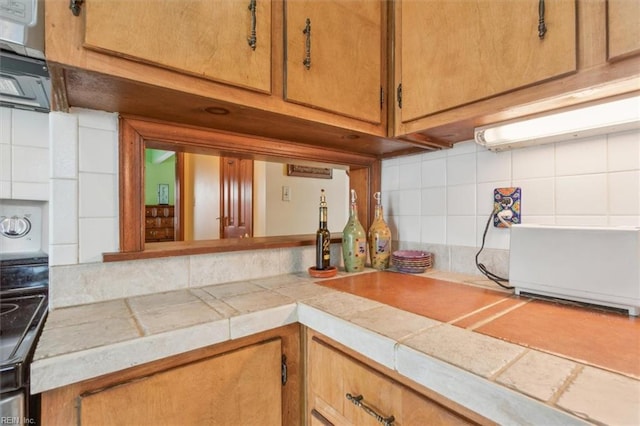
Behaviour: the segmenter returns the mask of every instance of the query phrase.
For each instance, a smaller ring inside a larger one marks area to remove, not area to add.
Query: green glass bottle
[[[358,213],[356,201],[356,192],[352,188],[351,193],[351,199],[349,219],[343,231],[342,242],[342,248],[345,270],[348,272],[359,272],[364,270],[367,252],[366,235],[364,229],[358,219]]]
[[[319,227],[316,233],[316,270],[327,270],[330,266],[330,233],[327,227],[327,206],[324,188],[321,191],[319,213]]]
[[[367,235],[371,267],[378,270],[383,270],[389,268],[391,253],[391,243],[392,239],[391,232],[383,217],[383,208],[381,204],[381,192],[376,192],[373,197],[376,201],[375,210],[375,216]]]

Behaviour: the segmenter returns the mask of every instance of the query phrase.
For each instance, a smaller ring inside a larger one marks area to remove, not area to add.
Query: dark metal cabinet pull
[[[256,18],[257,0],[250,0],[249,9],[251,13],[251,31],[250,35],[247,39],[248,43],[252,50],[256,49],[257,42],[256,23]]]
[[[81,7],[84,2],[84,0],[70,0],[69,4],[69,8],[74,16],[79,16],[81,11]]]
[[[539,18],[538,31],[538,38],[543,39],[547,31],[547,29],[545,21],[545,0],[539,0],[538,9]]]
[[[308,71],[311,66],[311,25],[310,20],[311,19],[307,18],[305,27],[302,33],[306,35],[305,44],[305,59],[303,60],[303,64]]]
[[[354,396],[348,392],[345,397],[351,402],[358,407],[362,408],[365,412],[373,417],[380,423],[386,426],[392,426],[395,420],[393,415],[385,417],[377,413],[375,410],[368,406],[363,402],[364,398],[363,395]]]

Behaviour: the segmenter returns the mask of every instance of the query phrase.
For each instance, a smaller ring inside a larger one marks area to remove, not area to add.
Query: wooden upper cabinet
[[[333,0],[320,1],[306,0],[295,0],[285,2],[286,41],[285,97],[287,101],[298,103],[376,124],[382,122],[381,91],[384,72],[383,67],[386,49],[384,26],[386,9],[382,0],[355,0],[351,1]]]
[[[607,5],[607,31],[608,59],[612,60],[640,53],[640,1],[636,0],[608,0]]]
[[[450,0],[446,1],[400,0],[396,3],[396,59],[399,63],[400,76],[402,105],[401,109],[402,123],[574,72],[577,68],[576,2],[564,0],[544,0],[544,20],[547,30],[542,39],[538,32],[540,0],[497,1],[493,0]]]
[[[173,0],[99,1],[89,0],[84,5],[85,26],[84,47],[190,74],[223,83],[269,93],[271,89],[271,0],[240,1],[236,0],[201,0],[179,1]],[[255,43],[250,42],[255,34]]]

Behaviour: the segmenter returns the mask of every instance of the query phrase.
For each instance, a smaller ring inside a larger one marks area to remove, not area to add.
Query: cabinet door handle
[[[305,42],[305,59],[303,60],[303,64],[308,71],[311,66],[311,27],[310,20],[311,19],[307,18],[305,27],[302,33],[306,35]]]
[[[251,13],[251,30],[250,35],[247,39],[249,45],[251,49],[255,51],[257,44],[256,22],[256,18],[257,0],[250,0],[249,9]]]
[[[379,414],[373,409],[367,405],[363,402],[364,398],[363,395],[354,396],[348,392],[345,397],[351,402],[358,407],[362,408],[365,412],[373,417],[380,423],[386,426],[392,426],[395,420],[393,415],[386,417]]]
[[[545,21],[545,0],[539,0],[538,9],[539,18],[538,31],[538,38],[543,39],[547,31],[547,29]]]

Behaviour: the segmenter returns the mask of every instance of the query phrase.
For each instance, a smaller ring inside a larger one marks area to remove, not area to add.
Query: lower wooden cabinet
[[[300,348],[299,325],[295,325],[210,347],[84,382],[42,393],[42,425],[154,425],[258,425],[273,426],[301,424],[301,392],[298,363]],[[287,360],[287,381],[283,380],[283,360]]]
[[[441,396],[438,401],[421,394],[335,347],[335,342],[331,342],[325,337],[309,331],[307,335],[307,413],[308,425],[355,425],[359,426],[387,424],[396,426],[429,425],[462,425],[491,423],[445,399]]]
[[[170,425],[185,424],[203,425],[210,424],[248,425],[253,424],[279,425],[281,421],[281,386],[280,379],[281,345],[279,340],[271,340],[197,362],[165,371],[132,381],[81,395],[79,399],[80,425],[166,424]]]

